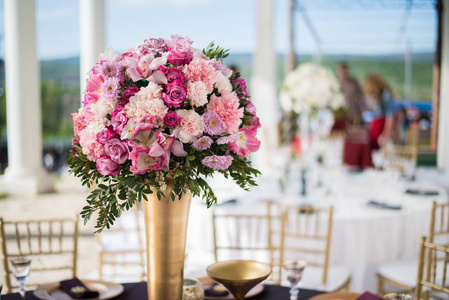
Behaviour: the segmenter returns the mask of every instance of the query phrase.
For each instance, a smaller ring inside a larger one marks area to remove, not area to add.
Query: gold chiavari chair
[[[272,273],[268,279],[271,282],[279,284],[281,279],[281,272],[280,267],[282,260],[282,237],[284,225],[282,215],[272,217],[269,215],[248,215],[226,214],[219,214],[214,211],[212,212],[215,261],[234,259],[247,259],[260,261],[269,264],[272,268]],[[274,235],[275,230],[280,235]]]
[[[121,218],[117,220],[111,228],[95,235],[98,249],[99,264],[98,266],[99,278],[123,282],[142,280],[146,279],[145,256],[145,246],[143,213],[139,205],[135,205],[131,210],[122,214]]]
[[[283,259],[300,259],[304,260],[308,263],[303,274],[302,281],[302,287],[306,288],[322,290],[328,292],[342,291],[343,290],[348,291],[351,279],[349,270],[343,266],[329,266],[329,256],[332,228],[333,208],[332,206],[324,208],[306,206],[290,205],[274,202],[268,202],[268,209],[271,215],[276,215],[279,213],[285,213],[284,243],[283,241],[284,250]]]
[[[417,259],[414,258],[410,260],[401,260],[385,263],[377,267],[378,293],[380,295],[387,293],[385,286],[387,284],[402,291],[412,293],[415,289],[416,280],[415,276],[417,267]],[[428,241],[432,244],[437,238],[440,243],[445,244],[449,238],[449,203],[442,204],[438,204],[434,201],[432,205]]]
[[[409,168],[413,168],[416,164],[418,152],[417,154],[417,147],[407,145],[387,144],[384,150],[385,164],[385,169],[396,169],[403,173]]]
[[[435,294],[435,299],[449,299],[449,287],[448,285],[449,269],[448,265],[449,261],[449,247],[435,244],[431,242],[427,242],[425,237],[422,237],[420,244],[417,278],[415,292],[415,300],[429,299],[429,296]]]
[[[418,141],[419,129],[416,125],[407,130],[405,143],[404,145],[395,143],[387,144],[384,150],[385,164],[385,168],[390,169],[396,169],[403,173],[407,171],[407,168],[415,168],[416,166],[418,154]]]
[[[27,283],[27,288],[55,281],[55,278],[66,279],[76,277],[77,267],[78,239],[78,216],[71,218],[51,219],[45,220],[11,221],[0,218],[0,239],[1,247],[0,251],[4,274],[5,292],[8,293],[18,290],[18,286],[13,276],[10,268],[9,259],[15,257],[26,256],[32,258],[30,279]]]

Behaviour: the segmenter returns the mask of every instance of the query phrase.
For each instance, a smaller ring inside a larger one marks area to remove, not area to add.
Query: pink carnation
[[[220,98],[214,94],[210,97],[210,101],[208,105],[207,104],[207,109],[215,112],[223,123],[224,131],[228,133],[233,133],[237,131],[242,121],[244,108],[239,108],[239,100],[237,96],[234,92],[229,93],[223,93]]]
[[[181,118],[179,125],[173,130],[173,135],[177,138],[184,143],[190,143],[194,141],[195,137],[203,133],[205,126],[203,118],[197,113],[193,110],[178,110],[177,113]]]
[[[82,148],[83,153],[87,155],[87,158],[91,161],[97,161],[100,156],[104,154],[104,149],[103,145],[96,140],[96,135],[88,130],[85,130],[80,133],[80,139],[79,137],[80,145]]]
[[[161,87],[154,83],[149,83],[149,85],[141,90],[133,96],[131,97],[129,102],[125,105],[124,109],[129,119],[133,120],[137,124],[143,117],[147,115],[151,115],[156,116],[163,119],[168,111],[168,107],[166,106],[161,98]]]
[[[74,123],[74,131],[75,135],[79,140],[79,136],[80,132],[86,128],[88,124],[88,121],[85,116],[85,109],[86,108],[82,107],[78,110],[78,113],[73,113],[72,115]]]
[[[202,82],[201,81],[195,82],[191,82],[189,81],[186,86],[187,88],[187,99],[190,100],[191,105],[195,107],[199,107],[204,105],[207,104],[208,100],[207,95],[208,97],[208,93],[206,89],[206,85]]]
[[[217,71],[216,72],[216,81],[214,85],[217,89],[219,93],[228,93],[232,91],[232,86],[230,80],[224,75],[221,72]]]
[[[196,82],[200,81],[204,83],[206,87],[207,92],[210,93],[213,91],[213,85],[216,80],[215,68],[207,61],[199,58],[195,58],[185,67],[184,72],[186,76],[186,79],[192,82]]]

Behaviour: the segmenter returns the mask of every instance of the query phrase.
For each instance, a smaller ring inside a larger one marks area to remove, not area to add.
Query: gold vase
[[[167,188],[164,192],[165,197],[158,200],[156,191],[154,189],[152,194],[148,195],[148,201],[143,201],[143,208],[145,215],[147,267],[148,281],[148,300],[181,300],[183,288],[183,275],[185,252],[187,227],[191,198],[191,193],[186,193],[181,199],[177,198],[173,201],[169,201],[168,198],[174,182],[173,178],[166,178]]]

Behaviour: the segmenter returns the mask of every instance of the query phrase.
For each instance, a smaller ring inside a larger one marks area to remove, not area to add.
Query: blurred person
[[[339,62],[337,69],[337,74],[340,84],[341,89],[346,103],[346,106],[351,112],[347,115],[348,121],[354,125],[363,125],[362,113],[365,108],[364,94],[357,80],[351,76],[348,65],[344,62]]]
[[[388,140],[391,134],[393,123],[393,107],[394,101],[392,89],[386,80],[378,74],[372,73],[366,77],[364,84],[364,89],[367,96],[369,97],[371,109],[373,113],[373,119],[370,123],[370,142],[372,150],[380,149]]]
[[[397,144],[404,145],[406,144],[407,134],[407,130],[409,129],[410,125],[410,121],[407,115],[407,111],[405,107],[401,106],[394,114],[393,122],[394,124],[393,128],[394,134],[393,132],[394,142]]]

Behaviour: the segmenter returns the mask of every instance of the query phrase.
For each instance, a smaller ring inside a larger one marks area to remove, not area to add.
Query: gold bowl
[[[266,264],[257,261],[241,260],[230,260],[226,261],[218,262],[209,266],[206,270],[209,277],[215,281],[225,286],[237,300],[243,300],[245,295],[256,285],[267,278],[271,273],[271,267]]]

